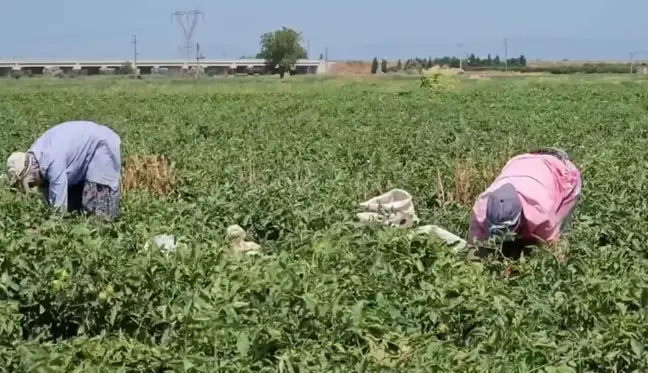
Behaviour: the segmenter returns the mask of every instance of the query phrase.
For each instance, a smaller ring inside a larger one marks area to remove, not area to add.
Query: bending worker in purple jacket
[[[47,200],[54,208],[65,211],[81,210],[87,213],[94,214],[112,222],[119,214],[121,165],[120,144],[120,137],[108,127],[87,121],[69,121],[54,126],[37,139],[26,153],[16,152],[9,157],[7,163],[9,177],[11,184],[24,192],[37,188],[47,191]]]

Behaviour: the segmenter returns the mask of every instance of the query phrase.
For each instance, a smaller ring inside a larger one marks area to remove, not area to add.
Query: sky
[[[435,57],[473,53],[479,56],[504,54],[503,38],[507,39],[509,56],[525,55],[529,60],[585,59],[628,60],[630,52],[638,52],[637,59],[648,59],[648,28],[643,26],[648,9],[648,0],[548,0],[538,1],[502,0],[474,0],[452,1],[420,0],[398,1],[374,0],[332,0],[312,2],[292,0],[255,1],[237,0],[122,0],[100,1],[58,0],[0,0],[0,60],[43,59],[90,59],[133,60],[132,34],[137,34],[139,59],[180,59],[187,54],[180,49],[184,41],[182,27],[171,15],[174,11],[198,9],[203,12],[194,32],[194,41],[200,43],[202,54],[208,59],[233,59],[258,53],[260,34],[286,26],[301,31],[310,57],[316,58],[327,50],[329,60],[385,58]]]

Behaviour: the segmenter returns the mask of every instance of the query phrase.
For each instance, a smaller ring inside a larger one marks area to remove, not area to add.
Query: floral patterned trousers
[[[120,189],[114,190],[108,186],[92,182],[86,181],[71,187],[68,193],[69,199],[69,210],[74,211],[81,211],[88,214],[92,214],[109,221],[115,220],[120,215]]]

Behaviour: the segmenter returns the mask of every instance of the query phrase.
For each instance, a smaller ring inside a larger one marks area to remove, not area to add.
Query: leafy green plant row
[[[0,93],[0,146],[4,149],[24,148],[49,125],[75,117],[106,123],[121,134],[125,155],[162,154],[177,164],[179,185],[168,198],[143,191],[124,195],[122,220],[110,225],[80,217],[52,218],[41,202],[0,189],[0,248],[0,372],[146,372],[175,371],[200,372],[426,372],[430,371],[493,372],[581,372],[646,371],[648,276],[645,245],[648,229],[645,212],[648,183],[644,93],[640,85],[593,83],[578,85],[532,83],[523,86],[506,80],[431,94],[412,81],[391,92],[360,85],[317,90],[259,91],[213,90],[205,86],[157,85],[108,86],[90,90],[83,88],[44,88],[37,92],[10,90]],[[502,275],[509,263],[494,259],[481,264],[469,263],[430,238],[409,238],[405,232],[356,225],[356,203],[395,186],[413,193],[419,217],[465,236],[472,200],[511,154],[541,146],[565,147],[584,173],[584,195],[570,233],[571,256],[561,265],[542,251],[516,265],[517,276]],[[230,256],[224,228],[236,222],[267,250],[266,257],[242,260]],[[152,234],[173,234],[187,246],[173,255],[143,249]]]

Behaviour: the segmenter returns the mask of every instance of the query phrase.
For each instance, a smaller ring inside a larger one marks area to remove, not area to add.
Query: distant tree
[[[322,53],[321,53],[319,57],[319,60],[324,60],[324,57]]]
[[[261,36],[260,44],[261,50],[257,55],[257,57],[265,60],[267,65],[273,70],[277,70],[282,79],[286,72],[291,72],[298,59],[306,58],[307,54],[305,49],[302,45],[302,37],[301,33],[293,29],[282,27],[281,29],[266,33]]]
[[[400,59],[399,59],[396,66],[396,70],[398,71],[402,70],[402,63]]]
[[[527,65],[527,61],[525,56],[524,55],[520,55],[519,59],[518,57],[519,66],[523,67]]]
[[[404,65],[390,67],[390,71],[406,70],[415,69],[420,70],[426,68],[430,68],[436,65],[457,68],[460,66],[460,61],[459,57],[451,56],[443,56],[445,57],[430,58],[412,58],[405,61]],[[494,59],[490,53],[485,57],[480,57],[472,53],[465,56],[462,66],[466,69],[487,67],[500,68],[504,66],[504,63],[497,54]],[[518,57],[510,58],[507,60],[509,66],[522,67],[526,66],[527,60],[523,54]]]
[[[511,66],[524,66],[522,63],[526,64],[526,60],[524,56],[522,54],[520,57],[516,58],[511,58],[507,60],[508,65]]]
[[[386,59],[382,59],[381,64],[381,68],[380,68],[383,73],[387,73],[388,69],[388,64]]]
[[[374,57],[373,62],[372,60],[371,70],[371,74],[376,74],[378,70],[379,66],[379,63],[377,57]]]
[[[120,75],[127,75],[134,74],[135,72],[135,70],[131,62],[125,62],[117,69],[116,73]]]
[[[478,60],[478,58],[474,55],[476,54],[470,54],[466,62],[467,62],[467,64],[471,66],[475,66],[479,65]]]

